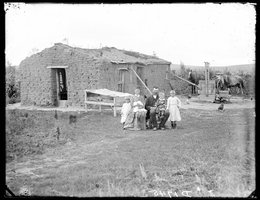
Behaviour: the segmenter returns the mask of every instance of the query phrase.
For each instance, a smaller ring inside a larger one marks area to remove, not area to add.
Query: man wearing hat
[[[154,87],[151,96],[147,98],[145,105],[145,109],[147,110],[146,118],[147,122],[149,119],[149,127],[147,128],[153,128],[153,130],[157,130],[156,110],[156,102],[158,101],[159,97],[159,91],[158,87]],[[165,130],[165,124],[169,116],[169,114],[170,113],[166,112],[163,119],[161,121],[159,128],[163,130],[164,128]]]

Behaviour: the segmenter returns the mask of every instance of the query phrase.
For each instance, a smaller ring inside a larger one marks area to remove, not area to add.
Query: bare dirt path
[[[216,110],[219,106],[221,104],[206,103],[208,104],[204,103],[191,102],[190,104],[185,104],[183,105],[183,109],[193,109],[210,110]],[[234,109],[253,108],[255,107],[255,102],[245,102],[247,103],[235,104],[225,104],[224,107],[226,109]]]
[[[212,110],[216,110],[219,105],[219,104],[212,103],[211,100],[213,98],[210,98],[205,101],[204,102],[202,98],[200,103],[200,100],[196,98],[191,99],[189,104],[186,103],[186,99],[181,97],[180,98],[182,102],[182,108],[185,109],[193,109]],[[6,109],[11,109],[9,110],[16,109],[36,110],[48,111],[52,111],[54,110],[66,112],[74,112],[72,111],[79,112],[83,112],[87,111],[83,108],[75,107],[68,107],[64,108],[60,107],[56,108],[48,108],[33,106],[21,106],[20,102],[15,104],[11,104],[7,105]],[[243,99],[245,100],[235,100],[234,98],[233,103],[227,104],[225,104],[225,109],[237,109],[250,108],[254,108],[255,106],[255,100]],[[107,111],[111,111],[111,109],[104,109]],[[120,110],[120,108],[117,109]]]

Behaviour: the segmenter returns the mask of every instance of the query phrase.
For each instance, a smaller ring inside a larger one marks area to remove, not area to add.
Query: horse
[[[192,70],[190,70],[188,76],[188,80],[193,83],[196,84],[197,84],[196,78],[196,74],[193,73]],[[191,85],[191,92],[192,96],[194,94],[196,94],[196,87],[193,85]]]
[[[217,76],[217,78],[215,80],[216,89],[219,90],[221,89],[222,90],[236,88],[236,92],[239,93],[238,89],[240,90],[241,94],[243,94],[244,86],[244,82],[242,78],[240,76],[236,75],[237,76],[231,75],[225,75],[221,76]]]
[[[223,90],[227,89],[227,86],[225,84],[224,77],[222,76],[217,75],[213,77],[215,80],[215,86],[217,93],[219,90]]]
[[[188,80],[193,83],[197,85],[199,84],[199,80],[201,80],[205,79],[204,75],[196,72],[197,71],[193,72],[191,69],[188,74]],[[191,86],[191,90],[192,88],[191,94],[197,94],[196,86],[192,85]]]
[[[231,76],[227,75],[224,75],[224,79],[225,83],[227,86],[227,87],[231,89],[235,87],[236,88],[236,92],[239,93],[238,89],[240,90],[241,94],[243,94],[244,86],[244,82],[242,78],[243,77],[237,76],[239,75],[234,76],[230,75]]]

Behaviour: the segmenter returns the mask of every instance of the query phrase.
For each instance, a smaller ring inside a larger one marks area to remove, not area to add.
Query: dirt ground
[[[100,113],[96,112],[58,112],[58,120],[54,119],[54,111],[50,110],[43,111],[39,110],[18,109],[10,106],[7,110],[7,157],[12,154],[6,165],[6,183],[13,192],[18,195],[21,188],[27,188],[31,196],[76,196],[80,197],[97,196],[162,196],[166,197],[185,196],[213,196],[244,197],[249,195],[255,188],[255,122],[254,101],[244,101],[240,103],[225,105],[225,112],[217,112],[218,104],[192,102],[183,105],[181,110],[182,120],[177,126],[177,130],[170,129],[154,131],[150,130],[140,131],[123,131],[120,122],[120,117],[113,118],[111,110]],[[22,146],[34,146],[28,153],[18,153],[25,152]],[[77,118],[73,123],[69,123],[69,117],[72,113]],[[54,135],[57,125],[60,129],[60,138]],[[41,149],[38,153],[34,149]]]

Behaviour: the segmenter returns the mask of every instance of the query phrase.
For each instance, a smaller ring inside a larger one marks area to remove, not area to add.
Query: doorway
[[[57,69],[58,83],[58,99],[61,100],[65,100],[69,99],[67,97],[67,91],[66,76],[66,72],[64,68],[59,68]]]
[[[127,92],[129,88],[129,84],[125,84],[128,83],[130,83],[130,79],[129,75],[128,70],[127,68],[119,68],[118,72],[119,74],[118,87],[118,91],[121,92]]]

